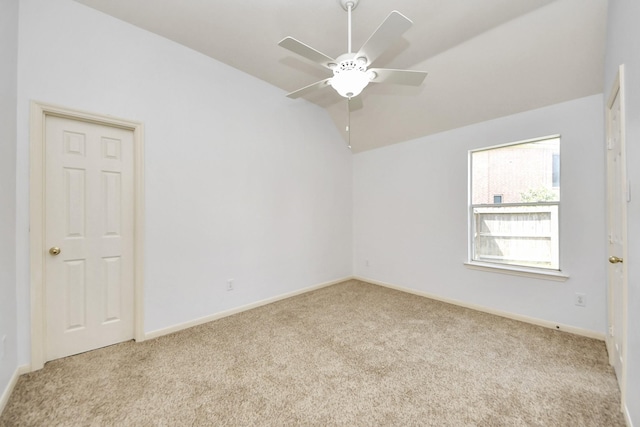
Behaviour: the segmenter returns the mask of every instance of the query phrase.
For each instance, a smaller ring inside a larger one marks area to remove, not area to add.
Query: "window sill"
[[[522,267],[506,265],[500,265],[488,263],[484,263],[475,261],[470,261],[464,263],[467,268],[477,270],[486,271],[504,274],[541,279],[555,281],[565,281],[569,279],[569,276],[560,271],[552,270],[544,270]]]

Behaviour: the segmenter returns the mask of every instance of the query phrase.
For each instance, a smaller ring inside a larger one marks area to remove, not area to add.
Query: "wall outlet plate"
[[[582,293],[575,293],[575,301],[574,301],[576,306],[585,307],[586,307],[586,294]]]

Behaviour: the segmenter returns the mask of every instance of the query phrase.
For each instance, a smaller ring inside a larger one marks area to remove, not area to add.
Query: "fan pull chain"
[[[351,98],[348,98],[347,104],[347,108],[348,112],[347,117],[348,119],[346,128],[347,136],[348,149],[351,149],[351,132],[350,119],[351,105],[350,107]]]

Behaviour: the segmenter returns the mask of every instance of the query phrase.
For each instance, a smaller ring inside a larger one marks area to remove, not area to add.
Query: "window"
[[[554,136],[483,149],[470,152],[470,261],[559,270],[559,243],[558,214],[560,199],[560,136]]]

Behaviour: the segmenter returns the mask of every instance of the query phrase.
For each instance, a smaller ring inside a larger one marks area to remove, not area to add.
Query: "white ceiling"
[[[351,113],[352,151],[357,152],[601,92],[602,88],[607,0],[361,0],[353,14],[353,49],[357,50],[392,10],[397,10],[415,22],[413,27],[374,63],[374,67],[422,70],[429,72],[424,84],[419,88],[384,84],[370,84],[361,95],[365,107]],[[284,94],[330,76],[329,71],[276,45],[284,36],[291,36],[332,57],[347,52],[347,14],[336,0],[249,0],[233,1],[211,0],[75,0],[91,7],[182,44],[283,89]],[[326,109],[343,135],[347,119],[346,101],[328,87],[305,98]],[[289,102],[304,103],[304,98]]]

